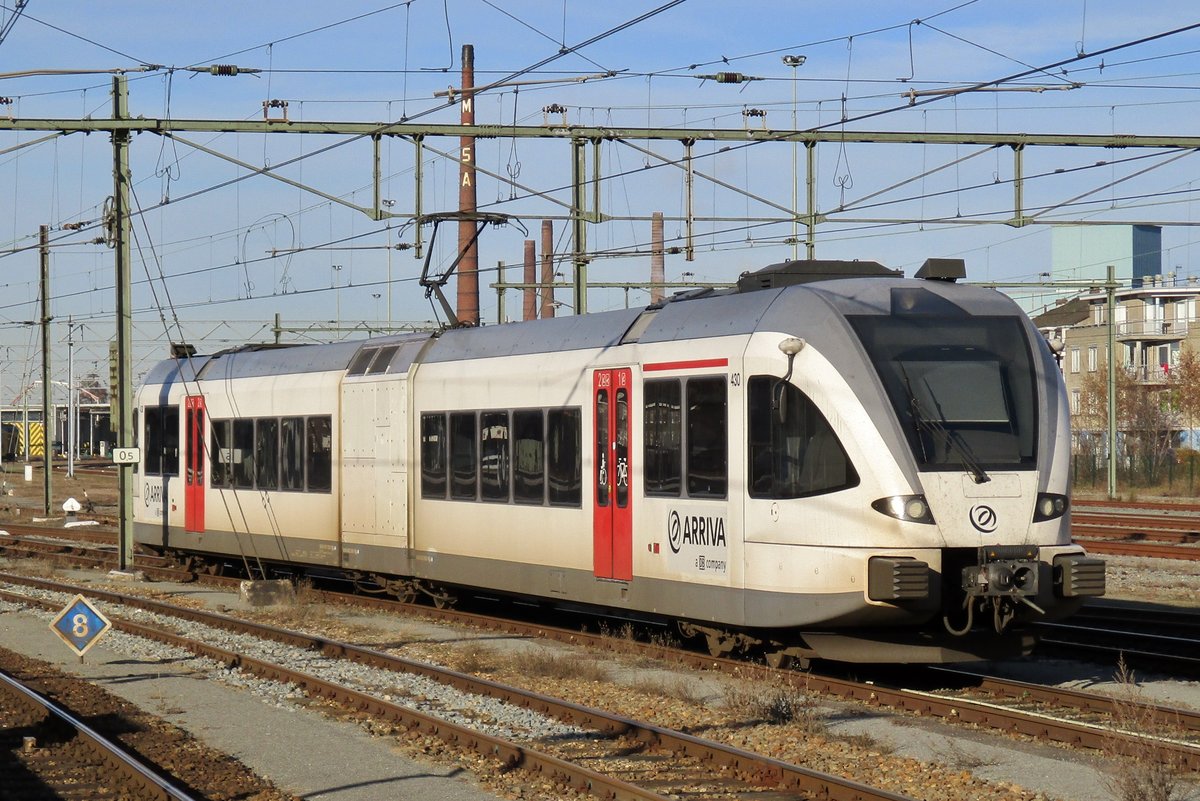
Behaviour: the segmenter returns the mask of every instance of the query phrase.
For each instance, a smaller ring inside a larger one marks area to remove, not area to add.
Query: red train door
[[[203,396],[187,396],[185,400],[184,462],[185,482],[184,504],[185,508],[185,530],[193,532],[203,532],[205,528],[205,468],[206,464],[205,447],[205,405]]]
[[[594,573],[597,578],[632,580],[632,522],[630,409],[631,399],[631,370],[627,368],[594,371],[593,388],[593,404],[595,439],[593,487],[594,491]]]

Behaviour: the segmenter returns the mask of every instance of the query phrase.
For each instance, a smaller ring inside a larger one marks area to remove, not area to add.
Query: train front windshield
[[[965,470],[985,481],[987,469],[1033,469],[1036,460],[1037,402],[1030,348],[1023,324],[1019,317],[949,317],[922,315],[863,316],[849,318],[876,369],[920,467],[929,470]]]

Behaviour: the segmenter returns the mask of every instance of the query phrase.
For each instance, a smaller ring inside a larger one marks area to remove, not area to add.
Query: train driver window
[[[773,376],[754,376],[748,382],[749,419],[748,442],[749,468],[749,495],[755,498],[787,499],[826,493],[857,486],[859,478],[845,451],[829,423],[812,401],[795,387]]]
[[[429,498],[442,499],[446,498],[447,476],[446,419],[444,414],[423,414],[421,418],[421,449],[422,497]]]

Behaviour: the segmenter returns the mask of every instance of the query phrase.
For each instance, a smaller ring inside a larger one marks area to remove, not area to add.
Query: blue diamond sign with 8
[[[111,622],[81,595],[77,595],[58,615],[51,624],[52,629],[81,658],[112,626]]]

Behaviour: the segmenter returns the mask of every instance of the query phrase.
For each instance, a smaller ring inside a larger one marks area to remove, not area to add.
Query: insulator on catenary
[[[210,74],[218,76],[235,76],[239,74],[239,69],[237,65],[229,64],[215,64],[210,66],[209,70]]]
[[[724,84],[735,84],[744,82],[746,78],[742,73],[734,72],[718,72],[715,76],[716,82]]]

